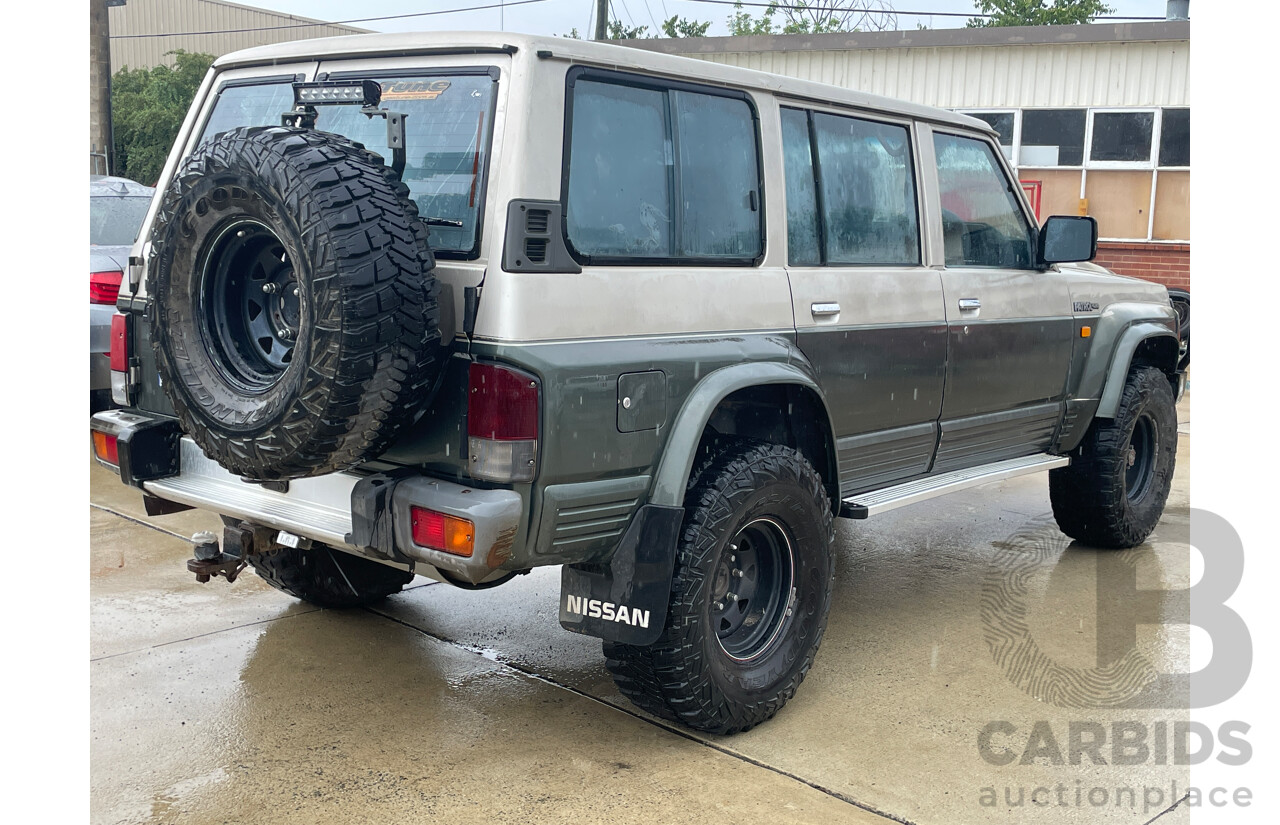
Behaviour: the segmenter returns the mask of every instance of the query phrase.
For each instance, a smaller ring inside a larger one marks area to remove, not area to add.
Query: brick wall
[[[1143,242],[1101,242],[1095,262],[1117,273],[1160,283],[1168,287],[1190,290],[1190,244],[1147,243]]]

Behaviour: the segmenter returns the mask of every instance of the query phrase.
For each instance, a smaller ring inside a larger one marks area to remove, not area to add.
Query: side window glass
[[[781,112],[788,232],[788,264],[793,265],[820,265],[819,233],[817,197],[807,113],[801,110],[783,108]]]
[[[665,94],[661,91],[579,80],[574,90],[566,222],[570,239],[579,253],[604,256],[669,257],[672,253],[670,198],[673,167]]]
[[[567,185],[566,222],[569,240],[578,254],[602,258],[751,261],[763,251],[762,212],[757,132],[750,104],[740,98],[669,89],[651,89],[583,78],[574,84]]]
[[[989,144],[980,140],[936,133],[934,137],[942,214],[946,265],[951,266],[973,266],[1015,268],[1030,268],[1032,261],[1032,234],[1012,187],[999,164]]]
[[[907,128],[900,126],[820,113],[813,115],[822,196],[826,262],[833,264],[911,265],[919,263],[919,241],[915,187],[911,161],[911,149]]]
[[[680,183],[680,227],[678,257],[709,257],[754,258],[761,250],[758,194],[759,182],[754,121],[749,106],[741,99],[672,91],[673,108],[676,113],[679,150],[678,179]]]

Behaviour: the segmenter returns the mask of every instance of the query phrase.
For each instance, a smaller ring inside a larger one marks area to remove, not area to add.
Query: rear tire
[[[414,577],[412,573],[333,549],[323,544],[314,544],[308,549],[279,548],[268,552],[249,554],[247,561],[258,575],[278,590],[312,604],[326,608],[350,608],[370,605],[398,592]]]
[[[1050,497],[1055,518],[1063,533],[1086,544],[1103,549],[1126,549],[1145,542],[1161,516],[1172,484],[1178,432],[1174,396],[1167,377],[1158,369],[1140,366],[1129,374],[1115,418],[1095,419],[1068,467],[1050,471]]]
[[[771,718],[794,695],[812,663],[826,626],[833,582],[832,513],[823,481],[800,453],[784,446],[738,441],[697,471],[685,501],[686,513],[679,545],[666,625],[658,641],[649,647],[604,643],[605,661],[620,691],[641,708],[657,716],[712,733],[729,734],[745,731]]]

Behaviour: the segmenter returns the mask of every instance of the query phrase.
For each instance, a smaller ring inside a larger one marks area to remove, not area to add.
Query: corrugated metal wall
[[[1146,106],[1190,106],[1189,41],[1164,41],[1020,46],[996,46],[939,48],[731,52],[715,54],[688,53],[693,57],[807,79],[944,108],[989,108]]]
[[[145,68],[171,62],[164,53],[177,49],[218,55],[259,45],[310,38],[362,33],[367,29],[316,22],[306,18],[242,6],[217,0],[128,0],[127,5],[110,8],[111,52],[111,68],[113,73],[123,67]],[[126,38],[121,35],[217,31],[287,26],[314,22],[314,25],[230,33],[161,37]],[[358,5],[352,4],[353,17],[361,13]]]

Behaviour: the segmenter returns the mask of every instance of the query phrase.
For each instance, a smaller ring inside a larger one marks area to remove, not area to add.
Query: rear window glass
[[[479,251],[477,242],[497,83],[486,73],[419,76],[372,77],[383,86],[382,108],[406,114],[407,163],[403,178],[422,217],[462,222],[460,227],[430,226],[430,247],[441,257],[473,257]],[[200,140],[240,126],[279,125],[281,115],[293,107],[293,90],[290,82],[225,87],[220,92]],[[392,154],[386,144],[386,122],[381,118],[368,118],[354,105],[319,106],[316,129],[344,135],[383,156],[390,165]]]
[[[90,200],[90,243],[94,245],[113,246],[133,245],[151,201],[150,197],[126,196],[92,196]]]

